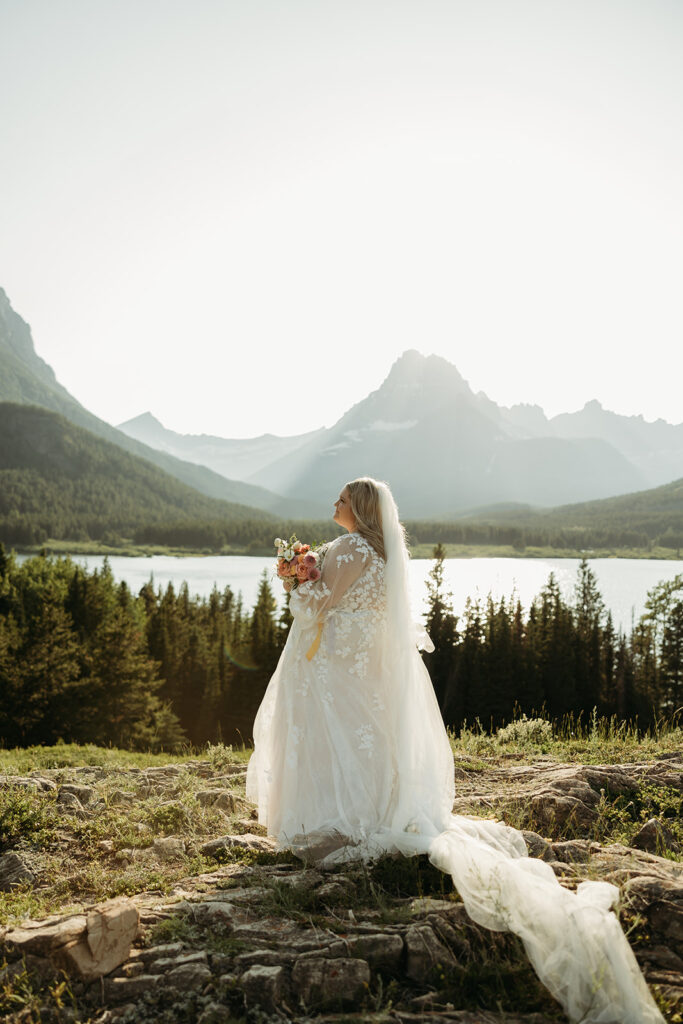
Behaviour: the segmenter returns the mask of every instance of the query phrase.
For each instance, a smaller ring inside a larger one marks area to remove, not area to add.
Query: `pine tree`
[[[661,678],[662,700],[660,706],[660,710],[670,715],[683,710],[683,599],[671,602],[666,622],[663,628],[661,646]]]
[[[428,607],[425,616],[425,627],[434,645],[434,651],[422,655],[430,675],[439,706],[443,715],[451,697],[450,691],[453,685],[455,664],[454,653],[458,641],[457,620],[452,607],[451,593],[445,590],[444,575],[445,548],[439,543],[433,550],[433,563],[427,578]]]

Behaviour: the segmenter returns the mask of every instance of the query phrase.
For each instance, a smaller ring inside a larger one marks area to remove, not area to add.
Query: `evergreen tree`
[[[450,692],[454,684],[454,652],[458,641],[457,618],[453,613],[452,595],[445,590],[444,575],[445,548],[439,543],[433,550],[433,563],[426,581],[428,600],[428,605],[425,617],[425,628],[434,645],[434,651],[422,655],[430,675],[442,716],[454,695]]]

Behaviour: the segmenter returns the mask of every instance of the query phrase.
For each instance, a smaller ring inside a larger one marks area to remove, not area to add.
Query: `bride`
[[[300,584],[289,596],[293,625],[254,722],[254,750],[247,769],[247,797],[258,805],[259,820],[278,844],[323,867],[359,858],[369,860],[385,853],[411,855],[427,853],[434,866],[451,875],[470,917],[482,926],[519,935],[536,973],[573,1021],[589,1024],[659,1024],[663,1022],[613,910],[619,889],[606,882],[581,882],[575,893],[561,886],[549,864],[529,856],[522,834],[500,822],[451,814],[455,796],[453,756],[430,679],[417,648],[434,649],[425,632],[412,621],[408,584],[408,552],[396,505],[387,484],[361,477],[345,485],[335,505],[334,520],[348,532],[325,546],[320,580]]]

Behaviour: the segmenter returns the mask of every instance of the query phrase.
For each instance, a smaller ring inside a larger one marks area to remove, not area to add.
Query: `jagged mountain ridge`
[[[266,488],[241,480],[231,480],[194,459],[185,460],[131,437],[92,414],[59,383],[51,367],[36,354],[30,327],[12,307],[4,289],[0,288],[0,401],[34,405],[60,413],[73,423],[141,458],[145,459],[206,496],[251,507],[255,510],[294,516],[308,514],[308,508],[296,500],[288,500]]]
[[[226,439],[207,434],[191,435],[181,434],[164,427],[149,411],[118,425],[118,429],[134,438],[169,454],[192,461],[199,461],[225,476],[237,480],[247,480],[257,472],[277,460],[286,458],[309,440],[323,432],[325,428],[300,435],[282,437],[270,434],[248,439]]]
[[[579,413],[549,420],[538,406],[500,407],[482,392],[475,394],[454,365],[437,355],[426,357],[410,349],[395,362],[382,386],[347,411],[333,427],[294,438],[274,439],[280,446],[271,464],[250,465],[244,453],[271,438],[237,441],[212,438],[210,443],[228,460],[235,476],[241,470],[236,459],[242,449],[242,468],[250,467],[249,481],[313,501],[329,501],[346,479],[365,473],[389,480],[405,516],[422,517],[459,515],[468,508],[504,502],[518,502],[545,507],[596,499],[641,490],[683,473],[683,428],[606,413],[612,428],[608,437],[590,429],[591,420]],[[155,420],[142,417],[123,425],[150,443],[178,444],[182,436],[187,459],[204,439],[173,434]],[[618,444],[621,421],[627,421],[622,432],[631,443]],[[594,414],[597,403],[588,403],[588,412]],[[652,425],[657,428],[657,437],[647,431]],[[639,424],[643,437],[637,445]]]

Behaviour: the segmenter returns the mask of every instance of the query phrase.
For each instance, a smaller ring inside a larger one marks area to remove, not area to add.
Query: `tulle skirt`
[[[323,868],[358,859],[371,860],[385,853],[426,854],[436,867],[450,875],[471,919],[484,927],[518,934],[541,981],[562,1005],[570,1020],[587,1024],[659,1024],[663,1021],[612,908],[618,900],[618,888],[606,882],[582,882],[575,892],[562,887],[549,864],[528,856],[523,835],[501,822],[451,814],[455,794],[453,756],[430,679],[419,654],[398,660],[389,643],[378,643],[359,665],[340,655],[339,638],[326,628],[315,657],[307,658],[316,633],[295,623],[254,722],[254,750],[247,771],[247,797],[258,805],[259,820],[282,848],[291,849]]]

